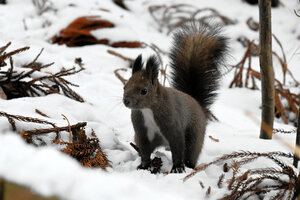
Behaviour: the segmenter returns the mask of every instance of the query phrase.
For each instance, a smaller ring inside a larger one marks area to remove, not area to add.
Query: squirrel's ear
[[[141,71],[143,65],[142,60],[142,55],[140,54],[135,60],[132,66],[132,74],[134,74],[136,72]]]
[[[159,69],[159,63],[156,57],[155,56],[151,56],[148,60],[146,66],[146,72],[149,78],[151,79],[152,83],[154,83],[154,80],[157,78]]]

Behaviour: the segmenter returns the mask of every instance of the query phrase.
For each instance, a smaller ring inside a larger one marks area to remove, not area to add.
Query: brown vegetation
[[[94,37],[91,33],[92,30],[107,28],[113,28],[116,26],[109,21],[104,19],[100,19],[100,16],[84,16],[76,19],[64,29],[60,31],[59,35],[52,37],[52,42],[60,44],[60,45],[65,44],[69,47],[84,46],[86,45],[99,44],[109,45],[113,47],[120,47],[137,48],[141,48],[141,43],[136,41],[137,42],[120,41],[112,43],[109,40],[109,38],[98,39]]]
[[[232,20],[225,16],[220,14],[218,11],[212,8],[202,8],[200,9],[188,4],[177,4],[168,6],[164,5],[155,5],[149,7],[149,11],[151,15],[155,22],[159,24],[159,31],[162,31],[166,27],[168,35],[176,28],[187,22],[195,21],[199,21],[209,26],[209,21],[216,20],[225,25],[234,24],[237,22]]]
[[[78,70],[74,67],[69,69],[62,68],[60,71],[53,74],[48,72],[42,72],[41,70],[49,67],[55,63],[43,64],[36,61],[42,53],[43,49],[40,52],[32,62],[16,67],[14,64],[12,56],[16,54],[20,53],[29,49],[29,47],[24,47],[7,53],[5,50],[9,47],[11,43],[9,43],[1,48],[0,46],[0,87],[3,91],[7,99],[10,99],[22,97],[30,97],[39,96],[62,92],[65,96],[81,102],[85,102],[81,96],[71,89],[70,85],[71,86],[80,87],[68,81],[64,77],[72,75],[78,73],[84,69],[82,68]],[[7,66],[7,63],[5,62],[8,58],[9,60],[10,67],[5,71],[1,69],[1,67]]]
[[[294,88],[300,86],[300,84],[294,77],[292,73],[288,68],[286,58],[281,44],[277,37],[273,35],[274,38],[280,47],[282,51],[282,58],[276,52],[272,52],[273,56],[278,59],[282,69],[283,73],[283,80],[281,81],[275,78],[275,106],[274,110],[276,118],[281,118],[286,125],[289,121],[289,113],[293,113],[298,117],[298,112],[297,107],[300,106],[300,94],[293,93],[286,85],[286,77],[288,74],[293,81]],[[261,73],[257,71],[252,68],[252,57],[258,55],[258,45],[251,41],[246,38],[240,38],[240,42],[247,47],[243,57],[239,63],[233,66],[232,66],[231,70],[234,69],[234,76],[232,81],[229,87],[243,87],[255,90],[259,89],[256,83],[256,80],[261,80]],[[244,79],[244,72],[246,69],[246,76]],[[247,62],[249,66],[245,66]],[[296,120],[292,118],[293,122]]]
[[[73,129],[72,133],[73,137],[73,141],[71,142],[65,142],[57,140],[54,140],[53,143],[61,145],[66,145],[66,147],[61,150],[63,152],[71,156],[79,161],[83,166],[88,167],[101,167],[102,169],[106,169],[106,168],[111,166],[109,161],[106,155],[102,150],[99,143],[99,139],[97,137],[89,138],[86,135],[84,130],[80,128],[76,128],[78,129]]]
[[[91,134],[91,138],[87,137],[86,133],[84,129],[88,123],[84,122],[80,122],[76,124],[61,127],[57,127],[54,123],[44,120],[36,118],[22,116],[9,114],[5,112],[0,112],[0,117],[6,117],[11,125],[13,130],[15,131],[17,130],[15,120],[30,123],[34,123],[47,125],[51,125],[53,128],[42,128],[30,130],[23,130],[19,132],[26,142],[34,145],[39,147],[38,143],[43,144],[47,143],[41,138],[35,137],[42,135],[55,132],[56,136],[52,143],[60,145],[66,145],[61,151],[67,154],[78,160],[83,166],[88,167],[101,167],[103,170],[110,166],[110,162],[105,154],[102,150],[100,146],[100,142],[93,131]],[[71,138],[69,142],[65,142],[60,140],[60,135],[63,131],[71,133]]]
[[[221,188],[226,184],[229,193],[222,198],[224,200],[229,200],[247,199],[252,196],[260,196],[261,198],[271,192],[272,192],[272,199],[291,199],[297,196],[299,192],[297,189],[299,187],[299,183],[298,177],[294,169],[289,165],[291,164],[284,161],[285,158],[289,159],[293,159],[293,154],[278,152],[261,153],[253,152],[235,152],[230,154],[226,154],[219,158],[209,163],[201,165],[195,168],[194,171],[185,177],[185,181],[212,165],[219,164],[226,162],[226,167],[223,166],[223,172],[220,176],[217,183],[218,187]],[[266,159],[272,161],[277,166],[270,168],[264,168],[244,169],[241,167],[258,159]],[[231,164],[227,163],[231,161]]]
[[[200,9],[188,4],[175,4],[170,6],[162,5],[155,5],[149,7],[149,11],[152,17],[159,25],[159,26],[161,32],[166,27],[168,35],[176,28],[180,26],[186,22],[199,21],[209,26],[209,21],[215,20],[225,25],[235,24],[237,21],[232,20],[225,16],[220,14],[218,11],[212,8],[202,8]]]

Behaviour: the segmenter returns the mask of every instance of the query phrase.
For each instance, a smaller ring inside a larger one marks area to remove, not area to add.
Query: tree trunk
[[[300,173],[298,173],[298,176],[297,181],[295,186],[295,190],[294,197],[291,199],[295,200],[294,199],[300,200],[300,194],[299,196],[300,192]],[[299,125],[298,126],[299,128]]]
[[[272,63],[272,41],[271,18],[271,0],[259,0],[259,19],[260,23],[259,27],[260,53],[259,60],[260,58],[261,85],[262,97],[262,109],[261,122],[260,139],[271,139],[272,135],[274,116],[274,96],[275,92],[274,85],[274,73]]]
[[[300,146],[300,105],[298,109],[299,110],[298,113],[298,118],[297,129],[296,142],[295,147],[300,147],[299,144]],[[294,152],[294,160],[293,164],[296,168],[298,167],[299,155],[296,155]],[[296,153],[296,148],[295,151]]]

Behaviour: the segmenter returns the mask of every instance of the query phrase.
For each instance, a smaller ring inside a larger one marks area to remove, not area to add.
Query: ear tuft
[[[142,55],[140,54],[135,60],[132,66],[132,74],[134,74],[134,73],[142,70],[143,63],[142,62]]]
[[[159,63],[156,57],[154,55],[148,58],[150,59],[147,60],[146,67],[146,71],[149,77],[152,81],[153,84],[155,82],[153,81],[157,78],[159,70]]]

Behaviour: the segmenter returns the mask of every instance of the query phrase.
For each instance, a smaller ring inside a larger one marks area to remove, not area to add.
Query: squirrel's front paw
[[[171,173],[181,173],[185,172],[185,168],[183,164],[179,164],[181,165],[173,165],[172,170],[171,168]]]
[[[142,162],[137,168],[137,170],[149,170],[151,166],[150,167],[150,162]]]

